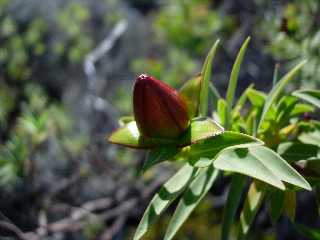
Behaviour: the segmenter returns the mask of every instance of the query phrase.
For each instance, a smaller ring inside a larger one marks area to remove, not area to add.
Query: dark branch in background
[[[118,113],[108,101],[99,97],[97,92],[98,82],[98,76],[95,65],[101,58],[105,57],[108,53],[114,46],[116,42],[122,35],[126,31],[128,24],[126,20],[121,20],[123,21],[118,22],[115,26],[111,32],[96,48],[85,57],[84,64],[84,71],[86,75],[87,79],[87,84],[88,94],[87,98],[88,100],[88,104],[92,110],[98,111],[106,113],[108,117],[112,120],[112,124],[116,125],[117,123]]]
[[[40,240],[49,234],[56,233],[71,232],[75,232],[80,230],[87,226],[88,218],[93,217],[100,221],[105,222],[112,219],[115,219],[111,226],[103,232],[99,239],[104,240],[112,239],[113,236],[118,233],[124,224],[127,218],[135,214],[135,210],[139,208],[139,204],[149,198],[162,184],[168,176],[165,173],[157,178],[146,188],[142,190],[139,197],[129,197],[129,191],[125,191],[125,194],[119,194],[122,196],[118,199],[115,197],[124,189],[120,189],[114,194],[115,198],[104,198],[98,199],[84,203],[81,207],[73,207],[74,210],[70,213],[68,217],[62,219],[55,222],[39,226],[34,232],[23,233],[18,229],[16,227],[14,233],[20,233],[21,240]]]
[[[15,235],[17,239],[22,240],[27,240],[29,239],[25,237],[23,233],[18,227],[11,223],[4,221],[0,221],[0,232],[1,232],[5,231],[10,232]],[[2,236],[0,234],[0,240]]]

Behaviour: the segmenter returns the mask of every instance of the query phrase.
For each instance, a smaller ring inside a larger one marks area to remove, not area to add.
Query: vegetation
[[[319,120],[320,2],[315,0],[270,1],[262,0],[241,1],[225,0],[113,0],[93,1],[89,0],[49,1],[0,0],[0,239],[54,240],[63,239],[159,239],[159,235],[167,239],[248,239],[319,239],[320,206],[319,163],[320,124]],[[139,74],[163,81],[167,87],[155,80],[161,94],[142,94],[146,105],[134,104],[132,87]],[[153,105],[166,101],[172,116],[157,112]],[[115,143],[138,148],[134,150],[106,142],[106,134]],[[114,31],[123,22],[123,31],[114,38]]]

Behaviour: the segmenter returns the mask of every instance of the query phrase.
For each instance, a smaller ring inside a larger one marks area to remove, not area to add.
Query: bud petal
[[[133,100],[134,114],[137,125],[140,132],[147,137],[156,138],[177,138],[186,130],[189,124],[189,119],[186,104],[178,92],[166,84],[152,77],[145,74],[138,76],[134,85]]]

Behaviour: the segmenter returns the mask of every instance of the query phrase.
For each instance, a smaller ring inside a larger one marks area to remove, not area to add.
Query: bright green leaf
[[[302,99],[308,102],[313,104],[319,108],[320,108],[320,91],[318,90],[298,90],[292,93],[293,95]]]
[[[227,149],[221,152],[217,158],[214,162],[214,166],[218,169],[226,171],[231,171],[236,172],[253,177],[265,182],[278,188],[284,190],[285,188],[284,184],[280,181],[283,181],[291,184],[305,189],[310,190],[311,188],[308,182],[293,168],[279,155],[270,149],[266,147],[262,146],[256,146],[245,149]]]
[[[264,107],[261,115],[258,122],[257,129],[259,130],[269,110],[274,102],[280,95],[285,86],[289,83],[298,72],[303,66],[306,62],[305,60],[301,62],[284,76],[279,81],[272,89],[268,95],[267,100],[264,105]]]
[[[217,123],[213,120],[208,118],[197,118],[192,120],[190,126],[180,138],[176,139],[168,139],[150,138],[142,136],[139,131],[135,122],[133,121],[126,125],[113,132],[109,138],[109,142],[133,148],[150,149],[158,147],[164,147],[173,146],[180,147],[187,146],[198,141],[223,133],[223,128]]]
[[[182,158],[187,157],[190,163],[195,164],[200,158],[204,158],[211,159],[211,163],[218,153],[224,149],[231,147],[244,148],[250,146],[255,146],[262,145],[263,142],[256,138],[252,137],[248,135],[235,132],[226,131],[221,134],[207,139],[194,144],[187,148],[182,151],[181,156]]]
[[[189,80],[183,85],[179,91],[180,95],[184,98],[188,108],[188,113],[190,118],[193,118],[197,116],[199,108],[200,86],[202,77],[203,76],[199,75]]]
[[[204,63],[201,73],[202,78],[201,82],[200,97],[199,112],[201,117],[206,117],[208,113],[208,103],[209,85],[211,76],[212,68],[212,62],[216,52],[216,50],[219,44],[219,40],[217,40],[209,52]]]
[[[320,130],[314,130],[316,131],[309,132],[305,132],[301,134],[298,138],[301,142],[307,144],[311,144],[316,145],[320,147]]]
[[[248,45],[250,41],[250,37],[248,37],[243,44],[237,56],[232,69],[229,81],[226,97],[227,108],[226,109],[226,129],[230,129],[231,120],[231,116],[233,103],[237,84],[239,74],[241,65]]]

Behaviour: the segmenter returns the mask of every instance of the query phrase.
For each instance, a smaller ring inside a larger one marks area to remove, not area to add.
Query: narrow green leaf
[[[306,226],[301,224],[294,224],[295,227],[301,234],[309,239],[316,240],[320,240],[320,229],[312,228]]]
[[[270,217],[273,224],[277,224],[276,223],[282,214],[283,212],[284,206],[285,192],[280,190],[275,189],[273,192],[271,192],[269,204],[269,209],[268,207]]]
[[[188,217],[195,208],[207,193],[210,189],[217,178],[220,171],[213,169],[212,165],[207,168],[202,170],[196,178],[192,182],[187,189],[179,203],[170,222],[165,235],[164,240],[171,240]]]
[[[266,94],[260,91],[253,89],[249,89],[247,93],[248,98],[252,106],[260,108],[263,107],[264,104],[267,97]]]
[[[219,44],[219,40],[217,40],[209,52],[204,63],[201,73],[202,79],[201,81],[200,98],[199,110],[200,116],[206,117],[208,113],[208,102],[209,86],[212,70],[212,62],[216,52],[216,50]]]
[[[217,103],[217,112],[220,124],[223,126],[225,126],[226,116],[226,106],[227,108],[226,101],[222,98],[220,98]]]
[[[280,65],[279,63],[276,63],[274,68],[273,79],[272,86],[273,88],[276,84],[278,80],[278,76]]]
[[[247,177],[239,174],[235,174],[232,176],[231,185],[229,191],[228,196],[224,210],[223,216],[222,227],[221,239],[224,240],[228,240],[229,238],[229,234],[232,223],[233,223],[237,208],[239,207],[241,195],[246,182]]]
[[[248,37],[243,44],[237,56],[232,69],[229,81],[226,97],[227,108],[226,111],[226,122],[225,126],[227,130],[228,129],[230,128],[231,120],[231,115],[234,98],[238,79],[239,74],[242,61],[243,61],[244,55],[245,53],[250,40],[250,37]]]
[[[149,204],[141,220],[134,236],[134,240],[138,240],[142,238],[142,236],[146,233],[149,228],[160,216],[167,208],[185,189],[193,178],[195,177],[197,170],[188,164],[185,164],[180,170],[165,183],[159,191],[153,198]]]
[[[247,237],[246,237],[248,233],[252,223],[263,201],[265,194],[265,190],[262,186],[257,186],[257,182],[252,182],[252,184],[251,184],[245,201],[244,206],[240,215],[240,223],[238,236],[238,240],[247,239]]]
[[[184,99],[186,103],[188,108],[188,112],[190,119],[194,118],[198,115],[200,98],[200,86],[202,78],[201,74],[189,80],[183,85],[179,91],[180,94]]]
[[[320,91],[318,90],[309,90],[305,89],[307,90],[298,90],[292,93],[292,95],[293,95],[306,101],[312,104],[313,104],[319,108],[320,108]]]
[[[309,190],[311,190],[311,187],[307,181],[279,155],[270,149],[266,147],[262,146],[255,146],[244,149],[232,149],[232,148],[222,151],[214,162],[214,166],[218,169],[226,171],[231,171],[236,172],[253,177],[265,182],[278,188],[284,191],[285,187],[281,181],[283,181],[302,188]]]
[[[306,62],[305,60],[301,62],[284,76],[279,81],[272,89],[268,95],[267,100],[264,105],[264,107],[261,115],[258,122],[257,129],[259,130],[271,106],[274,102],[280,95],[285,86],[289,83],[298,72],[303,66]]]
[[[211,100],[213,107],[212,105],[213,109],[216,109],[218,104],[218,101],[221,97],[218,90],[212,83],[213,82],[210,82],[209,87],[209,93],[212,99],[212,102]]]
[[[248,92],[249,92],[254,89],[253,88],[254,84],[250,84],[246,89],[241,95],[238,100],[233,111],[235,112],[239,112],[243,107],[248,97]]]
[[[146,158],[145,162],[143,166],[143,172],[147,171],[149,169],[153,166],[164,161],[172,159],[179,151],[179,149],[173,146],[170,146],[166,147],[162,147],[150,150],[147,155]]]
[[[293,221],[294,223],[296,212],[296,192],[291,190],[287,190],[289,191],[285,191],[284,202],[284,211],[287,216],[288,216],[292,223]]]

